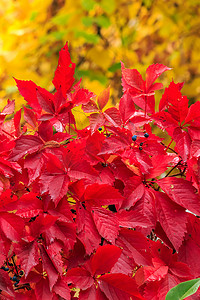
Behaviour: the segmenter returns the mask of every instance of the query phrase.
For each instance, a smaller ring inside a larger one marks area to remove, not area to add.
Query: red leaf
[[[174,163],[177,163],[177,155],[176,155],[172,153],[167,153],[164,155],[159,154],[157,155],[153,155],[153,157],[151,159],[153,167],[150,171],[150,172],[147,176],[147,178],[154,178],[161,175],[162,174],[166,171],[168,167],[170,167],[174,165]]]
[[[39,262],[39,256],[40,258],[38,247],[38,243],[35,241],[27,243],[24,242],[22,244],[21,242],[19,246],[15,248],[17,256],[19,257],[21,266],[25,273],[25,277],[27,277],[29,273]]]
[[[24,118],[27,123],[34,129],[36,128],[37,124],[37,119],[35,114],[33,110],[28,108],[24,106]]]
[[[73,84],[75,79],[74,76],[75,65],[71,60],[68,47],[68,44],[66,43],[59,53],[59,57],[58,64],[53,81],[52,81],[57,91],[61,85],[62,92],[64,97],[66,97],[66,93],[70,90]]]
[[[110,211],[103,208],[93,208],[92,211],[92,216],[95,224],[100,235],[107,240],[113,244],[115,243],[115,239],[117,238],[119,227],[118,220],[115,214],[114,214]]]
[[[58,272],[53,262],[50,258],[48,254],[47,255],[47,250],[41,245],[39,245],[42,261],[44,268],[47,273],[49,281],[49,287],[51,292],[53,287],[54,286],[58,279]]]
[[[100,110],[102,110],[105,106],[107,103],[109,99],[110,93],[110,87],[107,88],[101,92],[97,99],[97,102]]]
[[[4,292],[6,292],[6,297],[7,295],[7,294],[12,297],[14,297],[14,291],[9,277],[8,273],[7,273],[4,271],[0,269],[0,289]]]
[[[170,70],[172,69],[164,65],[160,64],[153,64],[149,66],[146,71],[146,89],[149,91],[155,90],[152,85],[155,80],[164,72],[168,70]]]
[[[110,124],[115,127],[119,127],[120,126],[122,121],[121,120],[120,114],[118,109],[114,107],[112,107],[105,110],[103,114],[106,119],[108,123],[109,126]]]
[[[94,93],[89,91],[89,90],[81,88],[82,89],[78,89],[75,93],[72,94],[72,101],[75,106],[78,106],[82,104],[85,105],[90,102],[91,98],[94,98],[95,96],[95,94]]]
[[[142,233],[124,228],[120,230],[120,233],[118,238],[116,242],[117,247],[122,247],[123,249],[124,254],[128,256],[129,257],[133,258],[137,265],[149,265],[150,259],[150,254],[147,250],[149,247],[148,241],[147,239]]]
[[[89,117],[90,123],[90,127],[92,135],[99,127],[100,127],[104,125],[105,119],[103,115],[101,114],[103,113],[93,113],[92,114],[91,113]]]
[[[24,227],[24,221],[19,217],[12,213],[2,212],[0,214],[0,228],[6,237],[12,241],[20,241],[22,236],[22,234]],[[17,228],[16,226],[17,223]]]
[[[51,300],[53,299],[53,295],[51,291],[50,290],[49,285],[49,281],[47,277],[44,278],[42,277],[39,282],[36,283],[35,290],[36,298],[37,300],[46,299]]]
[[[110,272],[111,273],[121,273],[127,275],[132,276],[132,273],[135,266],[136,268],[136,265],[133,260],[132,258],[126,257],[128,256],[123,253],[125,252],[122,252],[118,260],[113,267]]]
[[[110,300],[126,299],[126,300],[130,299],[130,296],[134,296],[134,299],[144,299],[140,294],[137,289],[137,287],[134,279],[124,274],[117,273],[115,274],[107,274],[100,277],[100,285],[99,283],[100,288],[105,294],[108,298]]]
[[[189,267],[193,277],[200,277],[200,246],[199,242],[200,238],[200,222],[199,218],[196,218],[196,216],[189,214],[188,216],[187,233],[184,241],[182,245],[179,250],[178,255],[180,261],[184,263]],[[187,276],[188,272],[184,274]],[[178,273],[180,272],[178,269]]]
[[[160,263],[155,266],[151,267],[152,266],[146,266],[141,268],[136,272],[135,279],[139,286],[140,285],[141,285],[145,283],[145,282],[158,281],[159,281],[167,275],[168,271],[168,266],[163,265],[163,263]]]
[[[147,217],[138,212],[133,210],[128,211],[124,210],[120,210],[118,214],[118,218],[119,226],[124,227],[130,228],[139,227],[143,227],[145,228],[150,226],[151,224],[149,220],[145,218]]]
[[[145,300],[164,300],[168,291],[179,283],[181,282],[171,274],[167,274],[167,276],[160,281],[158,282],[152,282],[146,285],[144,294]]]
[[[135,106],[133,101],[132,98],[129,93],[125,93],[120,100],[119,106],[119,110],[123,121],[125,123],[134,116],[135,110]]]
[[[30,193],[24,194],[16,203],[15,209],[17,210],[16,214],[21,217],[26,218],[31,218],[36,216],[41,212],[43,211],[43,206],[42,201],[37,198],[38,194],[31,192]]]
[[[157,191],[156,196],[156,208],[158,221],[159,221],[167,236],[173,245],[176,250],[178,251],[182,243],[186,230],[187,215],[182,207],[171,201],[171,199],[165,194]]]
[[[79,299],[82,300],[106,300],[108,299],[105,295],[99,288],[99,287],[96,288],[93,284],[93,286],[86,290],[82,291],[80,291],[79,295]]]
[[[36,87],[36,93],[39,105],[40,105],[43,110],[50,114],[53,114],[54,112],[54,110],[51,99],[48,95],[44,94],[42,94]]]
[[[39,137],[30,135],[22,135],[24,136],[20,136],[16,141],[16,144],[11,154],[10,159],[14,161],[16,161],[23,157],[27,154],[31,154],[38,151],[42,146],[43,144],[42,140]]]
[[[68,175],[64,174],[53,175],[47,175],[43,174],[45,175],[41,175],[40,180],[41,188],[41,192],[42,194],[46,192],[48,192],[55,204],[57,207],[57,205],[60,200],[67,192],[68,191],[69,179]]]
[[[135,69],[127,69],[125,68],[123,63],[121,64],[122,72],[122,84],[125,92],[129,86],[134,88],[140,91],[143,91],[144,89],[144,80],[142,78],[141,74]]]
[[[115,136],[111,136],[106,139],[105,140],[102,146],[102,148],[100,152],[99,151],[99,155],[106,154],[114,154],[118,152],[127,148],[130,144],[126,141],[122,140],[120,137]]]
[[[167,178],[159,179],[158,183],[162,190],[176,203],[194,213],[198,215],[200,215],[200,198],[198,194],[196,194],[196,190],[193,186],[191,182],[188,181],[181,178],[169,177],[165,177]]]
[[[200,103],[198,100],[197,102],[191,105],[188,111],[188,113],[185,119],[184,125],[185,124],[190,123],[194,122],[192,121],[200,118]]]
[[[68,286],[64,280],[65,279],[59,278],[55,285],[54,284],[53,291],[62,298],[66,300],[71,300],[70,290]]]
[[[68,283],[72,283],[74,284],[76,288],[80,288],[81,290],[85,290],[92,286],[94,284],[94,280],[91,275],[90,272],[85,269],[82,268],[82,267],[78,267],[67,271],[67,277],[66,279]]]
[[[84,198],[87,204],[88,201],[91,205],[99,206],[114,204],[120,204],[123,198],[119,192],[113,187],[107,184],[97,184],[95,183],[88,186],[87,187],[84,194]]]
[[[7,104],[3,109],[0,114],[1,115],[5,115],[5,116],[9,114],[13,114],[14,113],[15,105],[15,100],[10,101],[8,98]]]
[[[24,168],[26,168],[28,169],[29,181],[29,185],[33,182],[41,175],[42,169],[45,163],[45,161],[44,157],[45,157],[42,152],[34,154],[30,155],[27,155],[29,156],[25,158],[24,164]]]
[[[191,143],[191,139],[188,133],[189,132],[182,131],[180,127],[176,127],[178,128],[175,128],[173,134],[173,138],[176,143],[177,151],[180,155],[182,158],[184,162],[186,162],[189,156],[190,152]]]
[[[28,103],[35,111],[35,112],[40,113],[42,109],[39,103],[38,102],[36,91],[37,90],[42,94],[45,96],[50,98],[51,100],[53,97],[53,95],[51,93],[44,89],[38,86],[33,82],[31,81],[27,81],[19,80],[15,79],[18,89],[20,93]]]
[[[111,269],[115,264],[119,258],[122,252],[122,249],[118,248],[117,246],[111,245],[106,245],[98,248],[95,254],[92,258],[91,261],[92,273],[93,277],[95,275],[101,275],[101,274],[110,272]]]
[[[80,204],[77,208],[77,215],[76,222],[77,226],[78,238],[80,239],[84,246],[87,254],[92,254],[90,253],[97,249],[101,241],[101,237],[98,232],[95,225],[91,215],[88,211],[83,208]]]

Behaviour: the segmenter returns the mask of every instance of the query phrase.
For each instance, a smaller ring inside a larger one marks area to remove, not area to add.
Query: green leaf
[[[195,279],[191,280],[184,282],[183,282],[179,284],[170,290],[167,294],[165,300],[182,300],[189,296],[194,294],[198,289],[200,285],[200,278]]]
[[[71,16],[71,14],[66,14],[62,15],[57,15],[54,17],[53,17],[51,21],[54,23],[52,24],[61,25],[66,25],[68,22]]]
[[[112,72],[116,72],[117,70],[121,69],[121,63],[116,63],[112,65],[108,68],[108,71]]]
[[[87,26],[85,27],[91,27],[89,26],[93,25],[94,22],[94,18],[92,17],[83,17],[82,20],[83,25]]]
[[[100,82],[101,84],[105,86],[106,85],[108,81],[107,77],[103,74],[99,72],[95,72],[87,70],[83,70],[79,69],[76,68],[75,73],[75,77],[79,79],[83,77],[87,77],[92,81],[96,80]]]
[[[87,32],[83,31],[77,31],[76,30],[75,35],[76,38],[80,37],[84,38],[88,43],[96,44],[97,42],[98,44],[99,38],[97,35],[93,34],[88,34]]]
[[[95,4],[95,1],[93,0],[82,0],[81,3],[82,7],[86,10],[89,11],[93,9]]]
[[[94,24],[96,24],[100,26],[101,27],[108,28],[110,25],[110,21],[108,17],[101,15],[103,16],[91,17],[83,17],[82,20],[83,25],[86,25],[84,26],[89,27],[93,25]]]
[[[113,13],[116,7],[116,5],[115,0],[108,0],[110,1],[106,0],[102,0],[100,4],[100,5],[104,11],[110,14]]]
[[[37,19],[38,13],[37,11],[33,11],[31,12],[30,21],[35,21],[36,17]]]
[[[95,18],[94,17],[94,22],[96,23],[101,27],[108,28],[110,25],[110,21],[108,17],[106,16],[100,15],[102,16],[99,16]]]

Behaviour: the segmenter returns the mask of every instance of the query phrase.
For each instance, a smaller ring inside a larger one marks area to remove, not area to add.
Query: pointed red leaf
[[[164,231],[176,250],[178,251],[178,250],[182,243],[186,230],[187,215],[182,207],[171,201],[171,199],[165,194],[157,191],[156,196],[156,208],[158,221],[159,221]]]
[[[59,53],[59,57],[58,64],[53,81],[52,81],[57,91],[61,85],[62,92],[64,97],[66,96],[66,94],[71,88],[73,84],[75,79],[74,77],[75,65],[71,60],[68,47],[68,44],[66,43]]]
[[[172,69],[162,64],[153,64],[149,66],[146,71],[146,87],[147,91],[151,90],[152,85],[157,78],[164,72],[168,70],[170,70]]]
[[[23,219],[12,213],[2,212],[0,214],[0,229],[4,234],[6,237],[12,241],[20,241],[22,236],[22,234],[24,227],[24,223]],[[17,228],[16,226],[17,223]]]
[[[110,272],[111,268],[112,268],[119,258],[122,252],[122,249],[118,248],[117,246],[111,245],[106,245],[98,248],[94,256],[93,256],[91,260],[92,273],[93,277],[95,275],[101,275],[101,274]]]
[[[9,296],[13,297],[10,299],[15,299],[13,298],[14,296],[14,292],[11,281],[9,277],[8,273],[0,269],[0,287],[1,291],[6,292],[6,297],[8,293],[9,297],[8,295],[9,298],[7,299],[11,298]]]
[[[100,288],[105,294],[108,298],[110,300],[126,299],[126,300],[130,299],[130,296],[134,296],[135,300],[144,299],[140,294],[138,291],[137,286],[134,279],[124,274],[117,273],[115,274],[107,274],[100,277],[100,285],[99,283]]]
[[[119,226],[117,216],[110,211],[106,209],[102,208],[93,208],[92,211],[91,211],[94,222],[98,231],[101,236],[113,244],[115,243],[115,240],[117,237],[119,229]]]
[[[127,69],[125,68],[123,63],[121,64],[122,70],[122,83],[124,91],[125,91],[130,87],[134,88],[140,91],[143,91],[144,87],[144,80],[142,78],[141,74],[135,69]]]
[[[185,120],[184,124],[191,123],[194,121],[192,120],[199,119],[200,117],[200,103],[198,100],[197,102],[191,105],[188,111],[188,113],[185,119]]]
[[[149,265],[150,263],[150,254],[147,250],[149,247],[148,241],[147,239],[142,233],[124,228],[120,230],[119,236],[116,242],[116,245],[121,248],[122,246],[124,254],[128,256],[129,257],[133,258],[137,265]]]
[[[38,300],[45,299],[51,300],[53,299],[53,295],[51,291],[50,292],[49,281],[47,277],[42,277],[39,282],[36,283],[35,290],[36,299]]]
[[[39,103],[38,102],[36,91],[37,90],[41,93],[47,97],[49,97],[51,100],[53,97],[53,95],[45,89],[38,86],[33,82],[31,81],[27,81],[19,80],[15,79],[18,89],[20,93],[28,103],[35,111],[35,112],[40,113],[42,109]]]
[[[49,95],[43,94],[36,88],[36,94],[38,101],[39,104],[44,111],[48,113],[53,114],[54,112],[54,110],[51,99],[47,96]]]
[[[27,154],[31,154],[38,151],[42,146],[43,144],[42,140],[37,136],[27,135],[22,135],[16,140],[16,144],[11,154],[10,159],[14,161],[16,161],[23,157]]]
[[[121,115],[121,117],[124,123],[125,123],[134,116],[135,110],[135,106],[133,101],[132,98],[129,93],[125,93],[120,100],[119,106],[119,110]]]
[[[90,127],[92,134],[100,127],[104,125],[105,119],[102,113],[92,113],[92,115],[91,113],[89,117],[90,123]]]
[[[59,278],[55,285],[54,284],[53,291],[63,299],[67,300],[71,300],[71,297],[70,290],[67,284],[64,280],[65,279]]]
[[[52,259],[51,259],[47,253],[47,251],[44,246],[43,246],[39,244],[40,252],[44,269],[47,273],[49,281],[49,287],[51,292],[53,287],[54,286],[58,279],[58,272],[54,264]]]
[[[94,280],[89,271],[81,267],[76,267],[78,268],[74,268],[67,271],[67,277],[66,279],[68,283],[72,283],[74,284],[76,288],[80,288],[81,290],[85,290],[92,286],[94,284]]]
[[[27,123],[34,129],[36,128],[37,124],[37,118],[33,110],[34,109],[30,109],[24,106],[24,118]]]
[[[27,243],[24,242],[20,244],[17,248],[16,246],[16,253],[20,260],[21,267],[24,271],[25,273],[25,277],[27,277],[29,273],[39,262],[39,256],[40,258],[38,247],[38,243],[35,241]]]
[[[7,104],[3,109],[0,114],[1,115],[5,115],[12,114],[14,113],[15,105],[15,100],[10,101],[8,98]]]
[[[118,191],[118,190],[111,186],[107,184],[97,184],[95,183],[88,186],[85,191],[84,196],[85,201],[89,202],[91,204],[95,204],[95,206],[100,206],[105,205],[116,204],[121,203],[121,202],[123,198],[119,192]]]
[[[138,212],[133,210],[128,211],[124,210],[120,210],[118,214],[118,218],[119,226],[122,227],[132,228],[137,227],[143,227],[145,228],[150,226],[151,224],[149,220],[145,218],[147,217]]]
[[[83,244],[85,248],[87,253],[89,254],[98,248],[99,245],[101,241],[101,237],[98,232],[95,225],[92,217],[89,211],[85,210],[82,206],[83,205],[79,205],[77,208],[77,216],[76,221],[77,227],[78,237],[81,241]]]
[[[191,140],[190,136],[189,136],[188,132],[183,131],[180,127],[176,127],[178,128],[175,128],[173,134],[173,138],[176,143],[177,152],[179,153],[182,158],[184,162],[186,162],[190,154]]]
[[[166,178],[161,179],[157,182],[161,188],[172,200],[173,201],[178,204],[192,212],[198,215],[200,215],[200,198],[198,194],[197,195],[196,190],[193,186],[192,183],[188,181],[181,178],[170,177],[166,177]]]

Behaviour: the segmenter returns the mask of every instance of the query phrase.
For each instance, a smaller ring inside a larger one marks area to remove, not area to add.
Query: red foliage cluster
[[[9,101],[0,114],[0,266],[0,279],[1,299],[19,299],[56,300],[60,299],[103,300],[131,299],[162,300],[170,289],[180,282],[200,277],[200,195],[200,101],[188,107],[188,98],[181,93],[182,84],[173,82],[165,90],[160,102],[159,111],[155,113],[155,90],[162,88],[162,83],[153,83],[168,68],[161,64],[150,65],[146,71],[145,81],[136,69],[126,69],[122,63],[122,76],[123,94],[118,107],[105,108],[109,98],[109,89],[105,90],[97,99],[93,93],[80,87],[80,82],[74,84],[74,76],[75,64],[71,62],[67,44],[61,51],[53,83],[56,89],[54,95],[30,81],[16,80],[19,91],[29,105],[14,114],[14,101]],[[73,108],[80,105],[88,117],[91,125],[81,130],[77,130]],[[154,132],[165,132],[172,140],[167,147],[161,137],[152,132],[152,127]]]

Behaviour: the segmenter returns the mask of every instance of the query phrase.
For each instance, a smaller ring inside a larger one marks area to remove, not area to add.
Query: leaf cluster
[[[198,260],[200,256],[199,238],[200,226],[200,198],[199,194],[200,182],[200,101],[189,107],[187,97],[182,94],[183,83],[171,83],[165,90],[160,101],[158,113],[155,109],[155,92],[164,86],[160,83],[155,82],[162,73],[171,69],[162,64],[154,64],[147,67],[145,80],[136,69],[129,69],[122,64],[122,80],[123,94],[117,107],[105,108],[111,94],[108,87],[99,96],[80,86],[80,81],[75,82],[75,64],[71,60],[67,43],[60,51],[58,65],[52,82],[55,87],[53,94],[31,81],[16,80],[18,90],[28,104],[14,114],[14,101],[9,101],[0,114],[0,257],[0,279],[1,299],[67,299],[111,300],[118,299],[154,299],[163,300],[169,290],[177,284],[200,276],[200,264]],[[77,128],[75,111],[78,106],[87,117],[89,125],[81,130]],[[155,127],[166,133],[171,140],[167,146],[162,137],[152,131]]]

